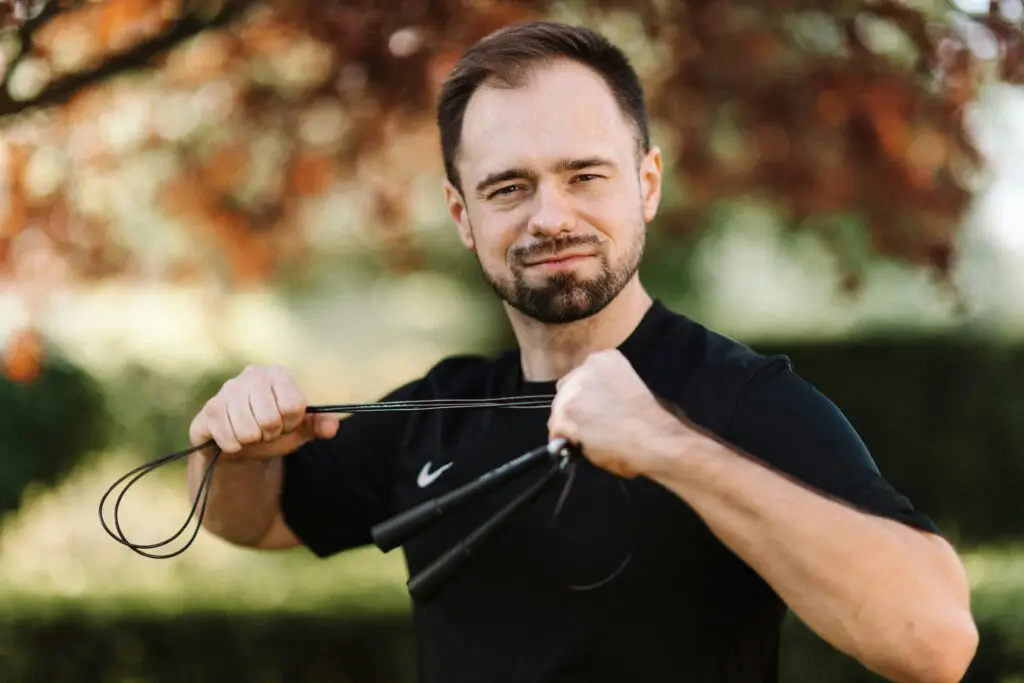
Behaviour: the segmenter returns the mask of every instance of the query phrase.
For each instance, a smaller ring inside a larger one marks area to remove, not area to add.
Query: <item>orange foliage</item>
[[[41,370],[41,362],[43,353],[42,344],[38,333],[29,327],[16,332],[2,349],[2,365],[4,377],[12,381],[22,383],[28,383],[33,381],[38,377]]]
[[[95,6],[95,25],[96,36],[103,47],[111,51],[120,51],[130,47],[146,35],[151,35],[157,31],[165,19],[161,14],[159,4],[150,0],[108,0]]]
[[[212,192],[226,195],[231,193],[244,179],[248,169],[249,151],[244,144],[237,142],[218,146],[210,152],[201,169],[204,189],[199,192]]]
[[[316,197],[325,192],[331,185],[334,179],[335,158],[328,154],[302,153],[294,159],[290,170],[289,185],[290,192],[299,197]]]
[[[329,191],[339,181],[369,183],[378,241],[396,252],[392,261],[402,270],[415,265],[416,239],[408,227],[410,192],[400,188],[415,174],[439,169],[432,117],[438,89],[466,46],[509,23],[545,16],[551,0],[349,0],[345,2],[224,0],[221,14],[182,15],[193,4],[177,0],[107,0],[101,3],[67,0],[74,7],[54,13],[54,0],[47,0],[45,19],[32,24],[28,54],[49,60],[84,27],[95,43],[96,64],[88,60],[81,81],[51,83],[37,99],[58,103],[50,137],[11,148],[6,175],[12,181],[10,198],[0,210],[0,245],[32,221],[90,226],[87,241],[74,230],[50,231],[73,266],[95,274],[130,267],[132,255],[102,228],[110,216],[81,215],[73,197],[47,197],[31,216],[24,198],[23,169],[40,146],[53,143],[69,152],[77,181],[130,165],[136,153],[164,150],[179,164],[156,194],[159,208],[205,236],[230,273],[244,281],[273,275],[281,259],[305,253],[298,224],[303,202]],[[814,230],[829,221],[800,221],[811,215],[861,214],[880,255],[947,272],[958,223],[972,196],[959,179],[978,157],[965,130],[964,111],[985,71],[1024,82],[1023,30],[1000,16],[996,2],[988,16],[958,17],[985,25],[999,43],[995,63],[976,56],[952,23],[892,0],[835,3],[828,0],[704,0],[696,3],[649,0],[590,0],[590,11],[630,13],[662,58],[648,85],[651,117],[673,136],[675,171],[688,204],[664,216],[657,227],[673,235],[697,236],[718,202],[734,196],[765,195],[793,217],[795,228]],[[886,22],[904,34],[918,60],[908,66],[871,51],[865,36],[863,17]],[[841,42],[834,52],[808,46],[816,36],[797,37],[792,27],[813,12]],[[257,158],[282,175],[255,193],[245,193]],[[168,264],[167,271],[192,276],[212,268],[199,249],[191,263]],[[12,98],[6,73],[0,96],[0,115],[30,106]],[[725,156],[715,139],[726,119],[738,144]],[[157,77],[137,87],[115,76],[152,69]],[[255,140],[272,139],[272,161],[265,162]],[[303,78],[326,64],[326,78]]]

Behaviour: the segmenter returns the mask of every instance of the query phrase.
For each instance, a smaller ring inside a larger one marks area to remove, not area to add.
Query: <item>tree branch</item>
[[[31,51],[34,35],[40,28],[44,26],[61,12],[61,3],[57,0],[52,0],[45,4],[39,14],[23,22],[18,29],[19,51],[7,65],[3,81],[0,85],[0,90],[7,92],[11,76],[17,67]]]
[[[64,103],[81,90],[123,73],[147,68],[152,60],[160,56],[207,29],[226,25],[236,19],[250,6],[259,0],[235,0],[226,3],[219,13],[207,19],[193,13],[182,17],[170,25],[166,31],[148,41],[142,42],[124,51],[110,55],[103,63],[94,69],[65,76],[51,83],[34,97],[23,101],[14,99],[10,93],[6,81],[0,95],[0,123],[17,114],[30,110]]]

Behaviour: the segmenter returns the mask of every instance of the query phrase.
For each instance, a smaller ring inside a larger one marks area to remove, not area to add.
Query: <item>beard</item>
[[[598,252],[599,274],[588,277],[569,272],[551,274],[541,285],[530,284],[525,277],[523,264],[529,259],[554,254],[564,250],[579,247],[602,247],[602,240],[596,235],[567,236],[555,238],[512,250],[511,278],[500,278],[490,273],[479,263],[484,278],[502,300],[520,312],[542,323],[564,324],[588,318],[600,312],[623,290],[638,270],[645,248],[645,230],[641,229],[621,258],[612,264],[606,252]]]

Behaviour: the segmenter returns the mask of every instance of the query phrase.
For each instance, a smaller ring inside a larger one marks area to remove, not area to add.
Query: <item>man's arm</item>
[[[281,367],[262,368],[250,366],[236,377],[226,382],[219,392],[206,403],[190,424],[190,440],[195,447],[213,440],[223,451],[207,488],[203,528],[233,544],[258,549],[291,549],[302,543],[285,522],[280,503],[284,482],[285,458],[313,440],[330,438],[338,432],[338,421],[326,415],[307,415],[305,398],[288,373]],[[187,468],[187,481],[190,500],[196,498],[212,457],[212,447],[189,454]]]
[[[622,476],[646,476],[669,489],[693,508],[723,543],[762,576],[798,616],[822,638],[872,670],[899,683],[952,683],[961,679],[976,651],[978,636],[970,611],[968,582],[957,555],[945,540],[895,519],[867,513],[814,490],[706,434],[664,409],[618,351],[595,354],[560,382],[549,425],[551,438],[562,436],[582,445],[584,455],[597,465]],[[877,488],[863,483],[881,481],[856,462],[843,470],[833,489],[855,491],[880,509],[896,497],[873,501]],[[838,444],[830,445],[827,427],[821,440],[807,439],[806,443],[820,443],[823,450],[806,467],[809,480],[817,484],[833,480]],[[788,422],[773,441],[773,462],[784,462],[800,437]],[[900,509],[885,511],[898,518]]]
[[[971,614],[968,581],[955,551],[941,537],[909,527],[903,523],[865,513],[821,495],[679,422],[650,444],[661,463],[647,475],[684,499],[724,544],[762,576],[796,614],[821,637],[877,673],[900,683],[951,683],[961,680],[976,651],[978,636]]]
[[[306,413],[306,399],[284,368],[249,368],[226,384],[204,407],[190,425],[190,440],[194,446],[213,440],[223,450],[210,485],[203,528],[234,544],[257,549],[288,549],[303,545],[322,558],[370,542],[370,527],[389,512],[389,471],[409,413],[370,412],[340,420],[328,414]],[[187,473],[190,495],[194,499],[209,462],[209,451],[190,454]],[[406,400],[414,395],[420,383],[411,382],[387,395],[383,400]]]
[[[207,510],[202,522],[204,529],[233,544],[261,550],[283,550],[297,548],[301,543],[284,521],[279,502],[282,486],[283,461],[279,458],[271,460],[218,460],[216,472],[207,490]],[[194,500],[209,463],[209,456],[201,451],[189,456],[187,471],[189,497]]]

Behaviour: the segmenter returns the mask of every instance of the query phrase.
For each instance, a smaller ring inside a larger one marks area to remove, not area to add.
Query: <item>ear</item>
[[[444,187],[447,207],[450,215],[458,230],[460,240],[468,250],[475,250],[475,242],[473,238],[467,207],[460,191],[450,182],[450,181],[444,180]]]
[[[661,150],[657,147],[652,147],[642,160],[640,166],[640,181],[644,220],[649,223],[653,220],[657,213],[660,203],[663,179],[663,164]]]

